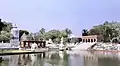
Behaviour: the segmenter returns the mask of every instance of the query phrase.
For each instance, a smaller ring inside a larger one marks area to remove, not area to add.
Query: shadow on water
[[[106,52],[96,52],[80,51],[53,51],[49,52],[36,54],[23,54],[17,55],[1,56],[0,58],[1,62],[0,60],[0,66],[118,66],[120,65],[119,61],[120,63],[120,53]]]

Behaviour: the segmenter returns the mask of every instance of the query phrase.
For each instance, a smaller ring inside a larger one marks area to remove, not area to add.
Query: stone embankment
[[[38,49],[34,50],[36,51],[26,50],[6,50],[0,51],[0,56],[3,55],[9,55],[22,54],[27,54],[38,53],[47,52],[48,50],[48,48],[40,48]]]
[[[120,52],[120,44],[107,43],[96,43],[96,45],[91,49],[94,50],[119,50]]]

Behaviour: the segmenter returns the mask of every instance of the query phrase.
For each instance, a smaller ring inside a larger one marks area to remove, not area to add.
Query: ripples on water
[[[3,60],[3,61],[0,62],[0,66],[120,66],[120,53],[110,52],[95,52],[79,51],[63,51],[65,52],[59,51],[52,51],[50,52],[43,53],[37,54],[27,54],[15,55],[11,55],[1,56]]]

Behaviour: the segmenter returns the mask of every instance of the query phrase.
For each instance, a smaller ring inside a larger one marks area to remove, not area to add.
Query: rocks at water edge
[[[108,43],[98,43],[91,49],[96,50],[120,50],[120,44],[116,44]]]

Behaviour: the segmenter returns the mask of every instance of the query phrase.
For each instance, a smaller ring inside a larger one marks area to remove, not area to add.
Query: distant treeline
[[[109,42],[113,40],[117,42],[119,42],[120,34],[120,23],[115,21],[110,22],[106,21],[104,23],[99,25],[93,26],[93,28],[92,28],[88,30],[89,29],[84,29],[82,30],[82,34],[83,36],[92,35],[97,35],[101,36],[103,42]],[[72,32],[69,28],[63,29],[65,30],[60,30],[54,29],[46,32],[45,28],[41,28],[38,32],[34,33],[29,33],[29,31],[25,30],[20,30],[19,33],[19,37],[20,39],[24,32],[27,36],[28,40],[38,40],[42,39],[47,40],[51,39],[54,41],[52,42],[59,43],[60,43],[60,41],[62,37],[64,38],[64,42],[69,42],[68,38],[70,34],[71,36]],[[0,42],[2,41],[7,42],[9,42],[12,37],[12,36],[11,32],[10,32],[13,26],[12,27],[12,23],[4,21],[3,20],[2,22],[0,18]],[[80,41],[77,39],[75,41],[74,39],[74,43],[76,41]]]
[[[120,36],[120,22],[113,21],[111,22],[105,21],[103,24],[95,26],[92,26],[94,27],[88,30],[89,29],[83,29],[82,31],[82,35],[85,36],[92,35],[96,35],[101,36],[103,42],[111,42],[109,41],[119,42]],[[113,41],[113,39],[114,39],[114,40]]]

